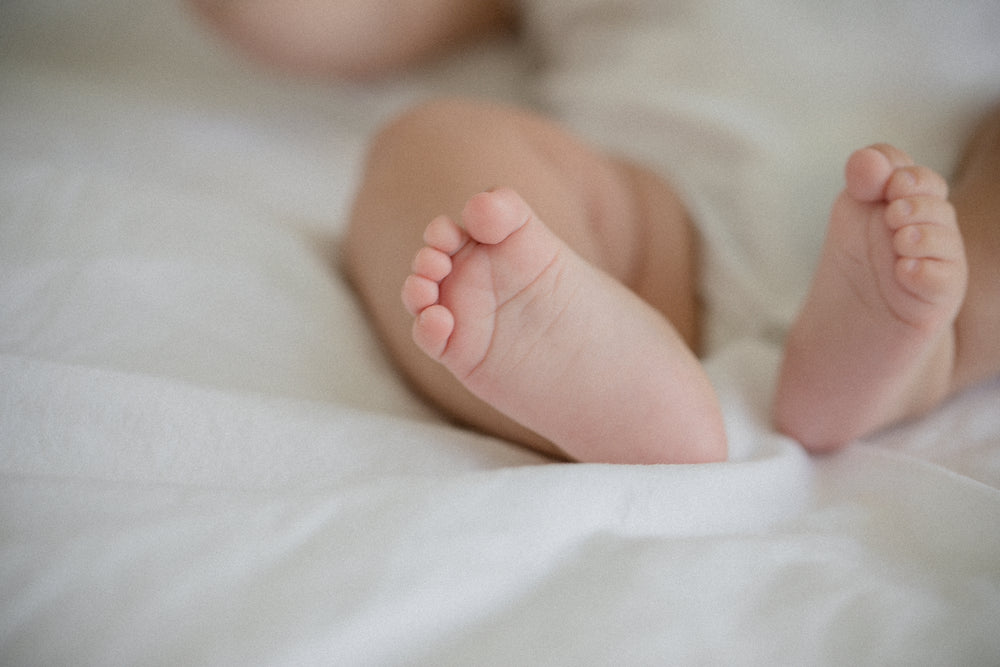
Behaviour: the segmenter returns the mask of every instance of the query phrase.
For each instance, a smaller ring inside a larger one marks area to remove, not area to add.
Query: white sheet
[[[926,419],[891,430],[830,458],[814,459],[768,429],[765,416],[779,352],[771,339],[733,340],[708,360],[733,443],[732,462],[715,466],[639,467],[550,464],[530,452],[446,425],[409,394],[384,360],[335,264],[336,248],[367,134],[396,109],[427,94],[460,91],[508,99],[519,97],[527,59],[510,45],[497,45],[417,73],[366,87],[288,81],[246,67],[171,3],[88,0],[75,3],[5,2],[0,15],[0,664],[997,664],[1000,655],[1000,381],[971,390]]]

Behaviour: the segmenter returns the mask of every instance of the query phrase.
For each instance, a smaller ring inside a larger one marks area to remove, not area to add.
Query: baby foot
[[[622,285],[583,260],[549,230],[514,191],[502,189],[473,196],[463,211],[464,230],[445,216],[431,221],[424,234],[426,246],[417,253],[402,292],[403,303],[414,316],[413,340],[429,356],[444,365],[473,394],[545,438],[576,460],[595,462],[699,462],[725,459],[726,449],[721,417],[713,390],[696,359],[673,328],[658,313]]]
[[[962,239],[944,180],[935,172],[917,165],[904,153],[886,144],[855,151],[846,165],[846,187],[833,206],[822,257],[809,294],[788,339],[774,407],[776,426],[815,451],[829,450],[898,420],[924,412],[943,398],[949,388],[954,358],[954,321],[964,298],[968,274]]]

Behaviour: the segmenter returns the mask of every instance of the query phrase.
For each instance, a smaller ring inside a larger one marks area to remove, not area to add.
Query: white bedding
[[[516,100],[533,55],[499,43],[419,72],[364,86],[289,81],[246,66],[170,1],[8,1],[0,5],[0,663],[14,665],[205,664],[859,664],[996,665],[1000,656],[1000,380],[962,394],[925,419],[890,430],[828,458],[812,458],[768,428],[766,414],[780,348],[766,335],[729,340],[708,359],[733,442],[731,462],[711,466],[644,467],[553,464],[520,448],[449,426],[415,399],[389,368],[336,266],[337,244],[369,133],[396,110],[429,94],[459,92]],[[998,87],[955,101],[957,134]],[[954,157],[930,144],[930,162]]]

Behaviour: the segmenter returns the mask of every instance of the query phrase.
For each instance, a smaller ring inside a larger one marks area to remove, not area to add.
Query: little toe
[[[462,214],[466,230],[473,239],[479,242],[492,245],[500,243],[526,224],[534,215],[530,207],[515,191],[508,188],[501,188],[477,194],[468,200]]]
[[[441,359],[447,346],[448,340],[455,328],[455,318],[450,310],[439,304],[434,304],[424,309],[416,318],[413,325],[412,334],[413,340],[427,355],[435,359]]]
[[[468,237],[465,231],[447,216],[442,215],[435,218],[429,223],[424,232],[423,239],[427,246],[438,250],[448,255],[453,255],[467,243]]]
[[[439,283],[419,275],[411,274],[405,279],[401,292],[401,299],[408,312],[412,315],[416,315],[428,307],[436,303],[439,298]]]
[[[412,269],[413,273],[424,277],[432,281],[439,282],[445,278],[452,270],[452,261],[450,255],[436,248],[425,246],[415,255],[412,265]]]

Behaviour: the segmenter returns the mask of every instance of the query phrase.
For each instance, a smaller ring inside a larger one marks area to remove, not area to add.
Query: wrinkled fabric
[[[76,3],[6,2],[0,10],[0,568],[0,663],[24,665],[194,664],[478,664],[991,665],[1000,655],[1000,381],[958,395],[929,417],[888,431],[830,457],[812,458],[770,429],[766,415],[781,350],[768,334],[722,337],[706,364],[722,403],[731,445],[730,462],[707,466],[557,465],[521,448],[448,425],[409,392],[385,359],[337,265],[337,244],[368,137],[380,121],[427,94],[463,92],[518,101],[529,82],[563,100],[567,120],[585,129],[586,109],[569,104],[587,85],[583,71],[572,95],[553,55],[536,78],[536,56],[504,43],[370,87],[284,80],[246,66],[172,3],[95,0]],[[801,179],[785,174],[798,203],[828,198],[838,185],[813,177],[819,161],[880,126],[881,102],[859,101],[853,123],[842,115]],[[779,325],[798,284],[779,294],[754,263],[775,266],[774,243],[740,247],[747,289],[769,304],[766,319]],[[735,127],[720,143],[762,122],[751,106],[716,106],[709,90],[686,93],[690,115],[678,121]],[[674,31],[719,20],[726,29],[772,16],[721,11],[711,3],[678,3]],[[602,50],[622,24],[623,14],[587,18]],[[956,96],[953,134],[983,102],[977,95]],[[652,124],[619,124],[626,141],[662,139]],[[777,222],[748,217],[733,235],[776,234]],[[770,148],[738,157],[743,170],[774,168]],[[711,151],[688,157],[697,179],[719,167]],[[750,209],[768,194],[746,184],[731,194]],[[834,94],[806,74],[823,63],[802,61],[797,85]],[[598,115],[627,98],[596,87]],[[937,63],[942,72],[964,71],[965,60]],[[559,16],[532,17],[535,35]],[[638,102],[655,117],[660,93]],[[816,42],[813,33],[794,33],[799,43]],[[954,157],[928,150],[934,164]],[[813,112],[824,100],[803,94]],[[684,66],[723,67],[689,58]],[[649,44],[661,27],[649,21]]]

